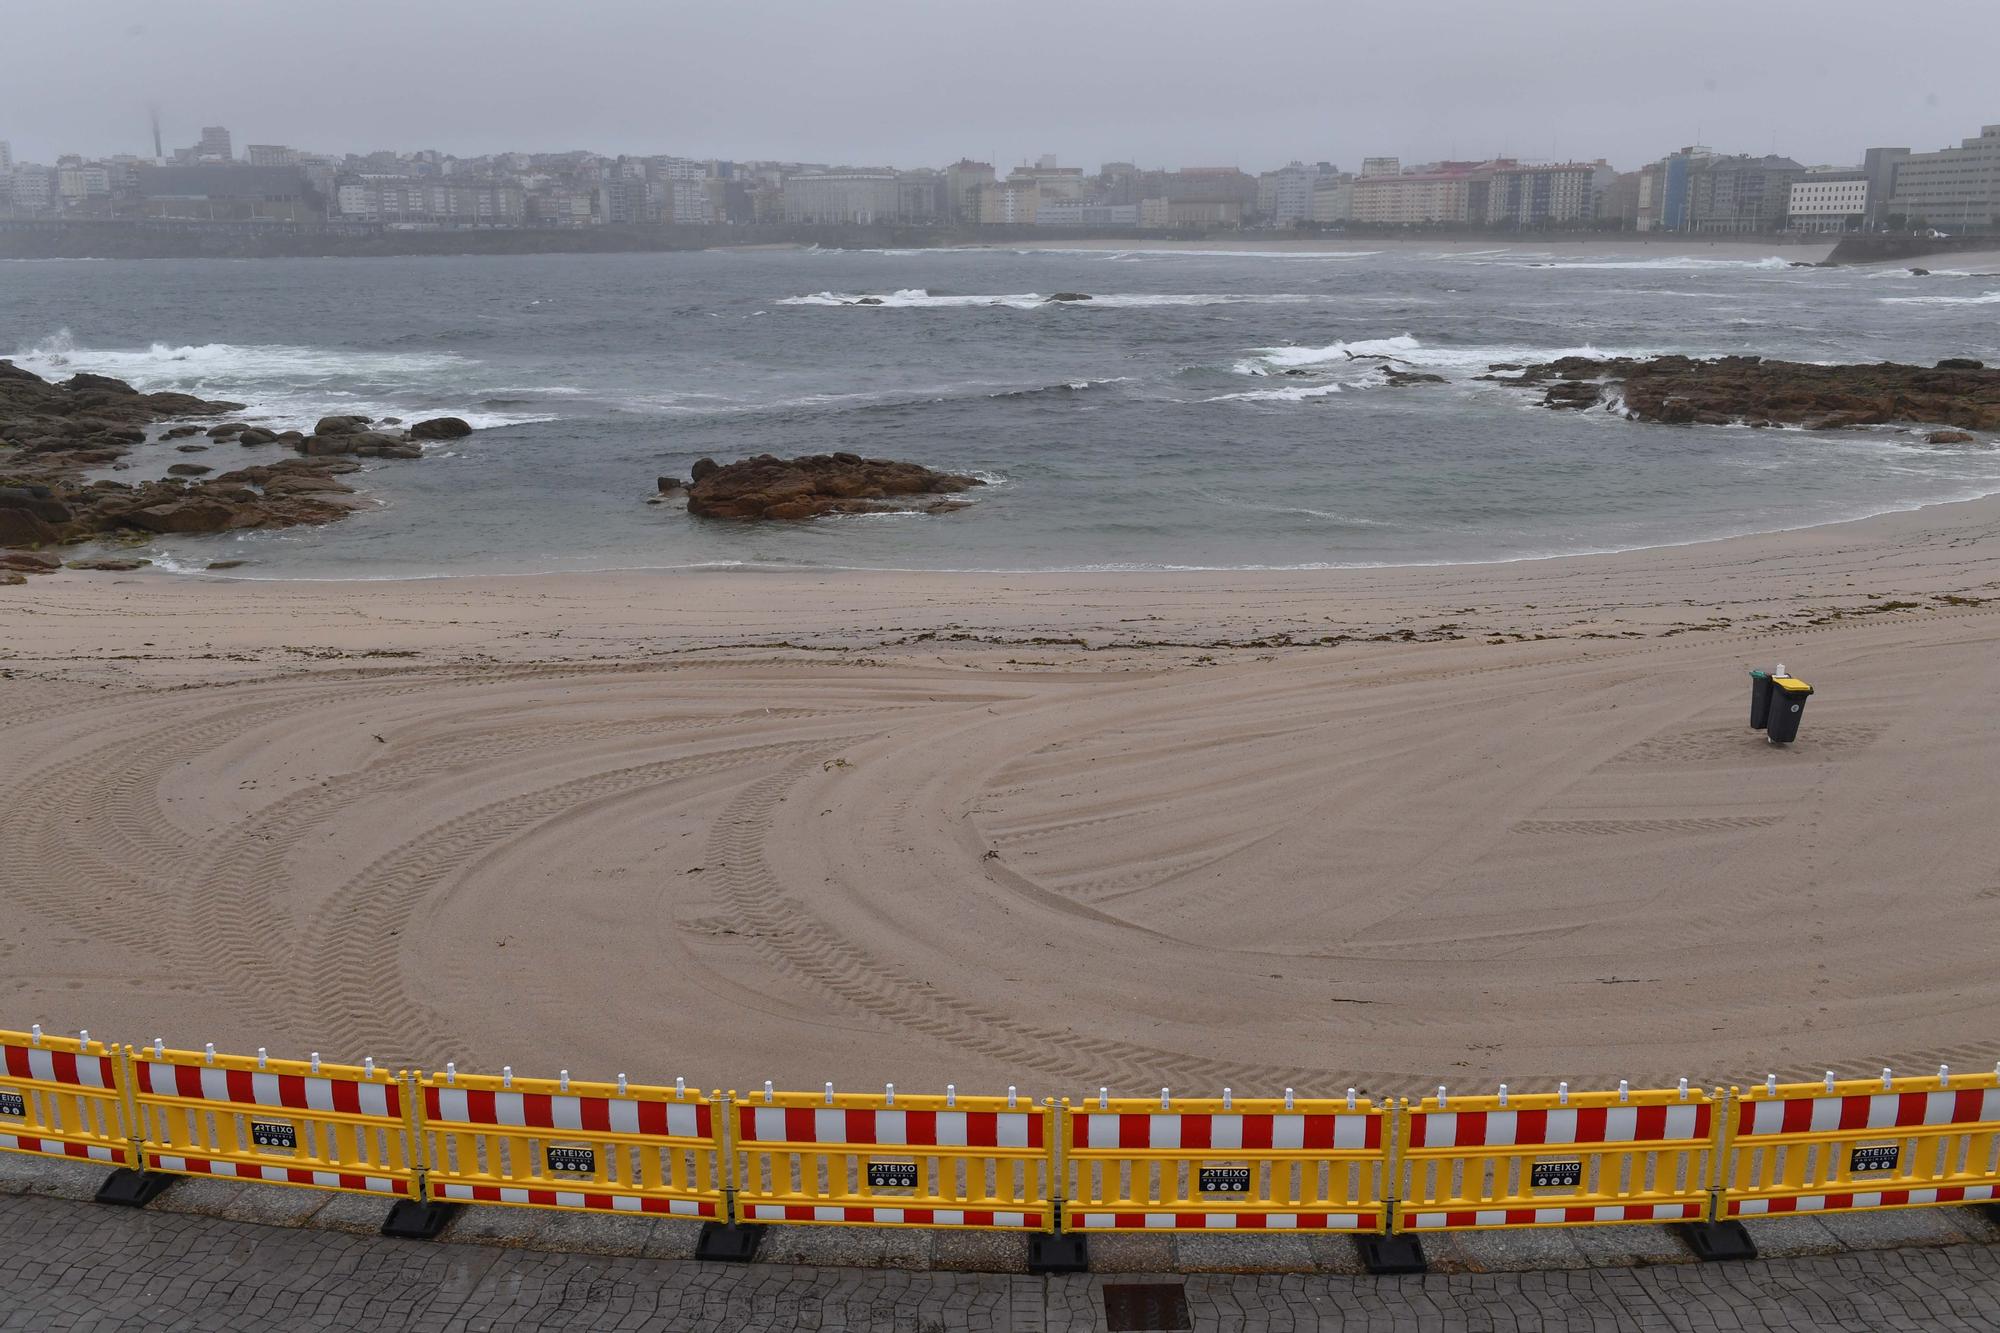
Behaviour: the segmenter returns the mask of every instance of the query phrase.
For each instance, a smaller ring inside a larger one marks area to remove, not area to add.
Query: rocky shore
[[[162,534],[201,534],[324,523],[342,518],[353,508],[353,489],[338,478],[362,467],[359,458],[420,458],[423,441],[464,436],[472,427],[457,418],[436,418],[400,430],[401,422],[350,416],[325,416],[311,432],[278,432],[235,419],[207,425],[194,423],[242,411],[243,404],[176,393],[142,393],[120,379],[82,373],[56,384],[0,359],[0,581],[19,582],[23,575],[62,567],[133,568],[145,562],[117,555],[66,561],[51,548],[93,541],[139,541]],[[135,449],[167,446],[186,456],[162,478],[134,483],[108,478],[86,479],[93,470],[120,468]],[[220,446],[290,448],[297,457],[256,456],[247,466],[220,469],[199,457]]]
[[[1482,379],[1543,390],[1542,405],[1559,411],[1608,407],[1631,419],[1673,424],[1797,426],[1821,430],[1892,424],[1935,427],[1930,436],[1933,443],[1974,443],[1973,431],[2000,431],[2000,370],[1968,358],[1946,359],[1929,368],[1896,363],[1820,365],[1743,356],[1703,359],[1671,355],[1648,358],[1566,357],[1537,365],[1495,364]]]

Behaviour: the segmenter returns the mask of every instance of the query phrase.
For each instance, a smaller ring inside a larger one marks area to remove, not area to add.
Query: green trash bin
[[[1771,677],[1771,697],[1767,727],[1767,738],[1774,743],[1788,743],[1796,739],[1805,703],[1814,691],[1810,685],[1795,677],[1780,675]]]
[[[1749,726],[1754,730],[1765,730],[1767,726],[1773,690],[1771,673],[1760,669],[1751,669],[1749,673],[1752,681],[1752,688]]]

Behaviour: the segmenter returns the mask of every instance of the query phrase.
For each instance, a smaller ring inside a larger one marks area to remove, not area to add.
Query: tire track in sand
[[[1035,1025],[952,996],[876,958],[814,916],[807,902],[786,892],[762,852],[778,806],[794,783],[825,753],[824,749],[783,771],[750,783],[720,816],[710,846],[711,882],[739,933],[791,975],[808,982],[857,1013],[928,1037],[947,1048],[975,1052],[1012,1067],[1077,1081],[1156,1087],[1163,1078],[1201,1084],[1275,1088],[1299,1081],[1299,1068],[1237,1064]]]

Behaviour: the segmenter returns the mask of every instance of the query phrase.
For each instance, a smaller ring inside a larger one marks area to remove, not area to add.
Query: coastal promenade
[[[756,1264],[742,1268],[662,1259],[532,1251],[461,1243],[425,1244],[184,1214],[121,1210],[64,1199],[0,1196],[0,1329],[891,1329],[943,1333],[1067,1333],[1106,1329],[1105,1288],[1153,1280],[1182,1292],[1192,1328],[1263,1331],[1364,1329],[1991,1330],[2000,1300],[2000,1250],[1986,1243],[1919,1247],[1725,1264],[1446,1274],[1393,1278],[1342,1275],[1028,1276]]]

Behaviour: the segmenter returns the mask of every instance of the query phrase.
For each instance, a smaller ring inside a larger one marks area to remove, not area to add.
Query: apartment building
[[[1929,153],[1911,153],[1895,166],[1893,192],[1885,213],[1904,217],[1913,225],[1963,229],[2000,226],[2000,125],[1987,125],[1977,137],[1963,140],[1960,147]]]
[[[1505,166],[1489,172],[1483,220],[1490,225],[1508,225],[1520,227],[1575,226],[1595,219],[1600,196],[1610,188],[1616,173],[1601,159],[1595,162]]]
[[[900,194],[896,172],[887,170],[873,171],[839,171],[788,176],[784,183],[785,219],[793,223],[825,224],[889,222],[898,218]]]

